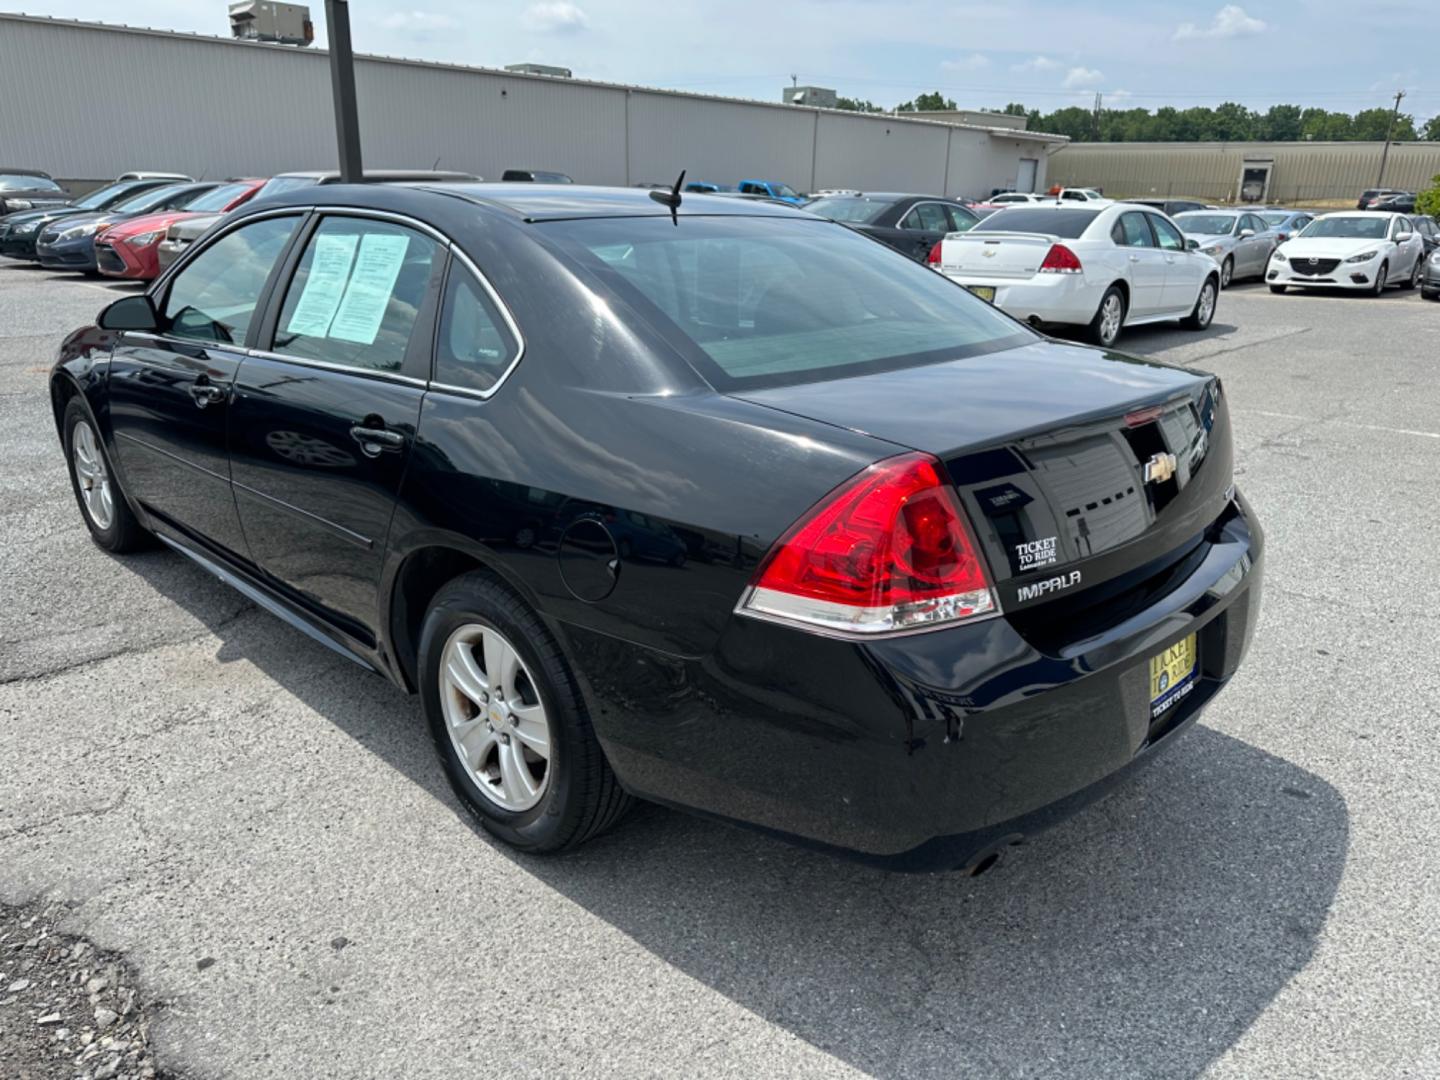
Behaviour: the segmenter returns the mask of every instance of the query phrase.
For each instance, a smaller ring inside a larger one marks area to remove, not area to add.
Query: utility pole
[[[1102,105],[1102,96],[1100,92],[1096,92],[1092,120],[1092,141],[1096,142],[1100,141],[1100,128]]]
[[[351,41],[348,0],[325,0],[329,45],[329,55],[341,182],[358,183],[363,180],[361,148],[355,88],[354,65]]]
[[[1401,102],[1406,95],[1406,91],[1402,89],[1396,93],[1394,107],[1387,131],[1376,186],[1382,189],[1384,176],[1394,128],[1397,121]]]

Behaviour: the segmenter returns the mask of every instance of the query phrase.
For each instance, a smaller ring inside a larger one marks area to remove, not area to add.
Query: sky
[[[855,0],[522,0],[514,3],[455,0],[351,0],[350,10],[355,51],[494,67],[526,60],[570,67],[577,77],[776,101],[793,79],[889,107],[936,88],[963,107],[999,107],[1014,100],[1046,112],[1069,104],[1091,105],[1097,92],[1110,107],[1215,105],[1230,99],[1260,110],[1278,102],[1347,111],[1392,104],[1397,89],[1409,92],[1401,108],[1421,121],[1440,112],[1440,75],[1432,0],[1290,0],[1236,4],[1204,0],[1111,0],[1103,5],[1054,0],[964,3],[919,0],[879,3]],[[228,35],[225,0],[19,0],[33,14]],[[319,44],[325,40],[324,0],[311,4]]]

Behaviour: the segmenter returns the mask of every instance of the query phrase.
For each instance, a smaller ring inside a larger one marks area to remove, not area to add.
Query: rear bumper
[[[1205,556],[1188,578],[1137,616],[1083,641],[1042,652],[1003,617],[941,631],[864,644],[826,639],[739,617],[732,619],[712,656],[680,659],[572,628],[566,631],[602,742],[622,783],[637,795],[774,833],[889,869],[952,869],[972,864],[993,849],[1055,823],[1094,799],[1172,742],[1235,673],[1248,647],[1259,612],[1264,538],[1239,497],[1234,512],[1208,537]],[[1149,659],[1193,632],[1198,636],[1198,668],[1192,692],[1152,721],[1149,698]]]
[[[1037,320],[1043,323],[1088,325],[1095,316],[1105,289],[1088,284],[1083,274],[1054,274],[1046,273],[1022,280],[946,274],[952,280],[967,287],[995,288],[994,305],[1020,320]]]

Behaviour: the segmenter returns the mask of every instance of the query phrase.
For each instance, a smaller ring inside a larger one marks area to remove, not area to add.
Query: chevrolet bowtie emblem
[[[1172,478],[1176,472],[1177,462],[1175,455],[1168,453],[1157,453],[1151,457],[1145,466],[1144,477],[1146,483],[1162,483]]]
[[[981,253],[983,257],[989,258],[993,257],[998,253],[994,250],[985,250]]]

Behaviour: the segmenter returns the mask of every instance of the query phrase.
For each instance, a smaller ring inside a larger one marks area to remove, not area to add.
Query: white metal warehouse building
[[[839,187],[975,197],[1015,187],[1044,190],[1049,154],[1067,142],[1058,136],[991,127],[837,111],[376,56],[356,56],[356,79],[365,167],[373,168],[441,168],[472,172],[493,180],[506,168],[556,169],[583,183],[618,185],[671,182],[683,168],[691,179],[733,184],[744,177],[784,181],[800,191]],[[327,52],[156,30],[0,14],[0,160],[6,166],[39,168],[64,181],[98,181],[135,169],[170,170],[198,176],[263,176],[293,170],[337,167]]]

